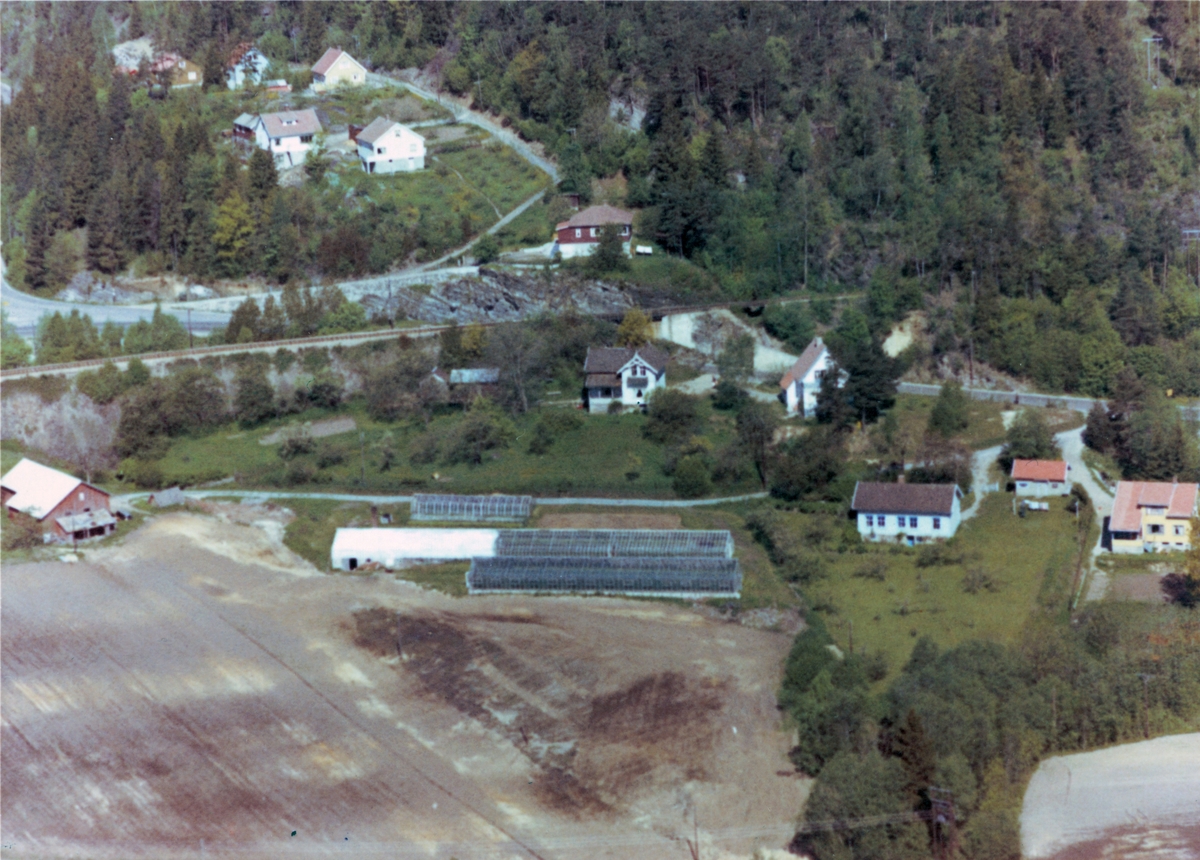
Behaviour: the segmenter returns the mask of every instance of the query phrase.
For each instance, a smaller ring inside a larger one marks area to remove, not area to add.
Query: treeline
[[[948,856],[996,860],[1021,857],[1018,820],[1026,781],[1042,757],[1142,738],[1143,732],[1164,733],[1186,730],[1200,713],[1200,655],[1193,646],[1195,623],[1185,610],[1162,610],[1132,604],[1106,603],[1089,610],[1072,626],[1037,617],[1014,646],[974,640],[942,653],[930,639],[918,640],[900,676],[880,695],[871,694],[872,659],[856,653],[835,658],[827,646],[833,643],[817,616],[809,615],[809,629],[798,636],[787,662],[779,701],[796,723],[801,741],[791,755],[798,768],[818,777],[805,809],[805,822],[843,821],[844,827],[799,834],[795,844],[820,859]],[[930,814],[938,800],[953,804],[953,821],[936,822]],[[890,823],[864,826],[861,820],[888,815]],[[1148,673],[1154,680],[1144,687],[1141,678]]]

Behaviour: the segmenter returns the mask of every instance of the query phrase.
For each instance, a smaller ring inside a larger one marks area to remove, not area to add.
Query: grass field
[[[384,424],[372,421],[359,403],[353,402],[335,414],[354,416],[358,430],[317,440],[314,452],[286,462],[278,457],[278,445],[262,445],[259,440],[283,426],[295,426],[333,414],[314,410],[247,431],[230,424],[208,435],[175,439],[160,464],[166,482],[193,485],[234,475],[241,487],[272,488],[293,486],[297,466],[309,470],[303,489],[402,494],[437,490],[457,493],[490,492],[673,498],[672,478],[663,473],[664,453],[662,447],[643,438],[641,431],[646,418],[640,415],[585,415],[581,428],[559,434],[545,455],[530,454],[528,447],[541,414],[536,411],[514,419],[515,438],[509,448],[486,453],[482,465],[433,463],[414,466],[409,460],[410,446],[427,433],[444,438],[462,421],[462,413],[451,409],[434,418],[428,427],[408,423]],[[706,401],[702,401],[703,435],[715,452],[733,439],[733,417],[713,411]],[[391,431],[399,460],[387,471],[380,471],[379,455],[373,448],[385,431]],[[734,484],[715,487],[714,494],[737,494],[760,489],[751,477]],[[640,461],[638,477],[627,478],[632,456]]]
[[[865,553],[826,554],[827,575],[806,587],[806,593],[840,647],[861,652],[884,654],[890,672],[880,688],[899,672],[919,637],[928,636],[946,649],[969,639],[987,639],[1011,644],[1017,640],[1029,616],[1039,604],[1049,575],[1052,587],[1058,587],[1072,568],[1077,548],[1074,516],[1053,502],[1050,513],[1019,518],[1012,515],[1008,496],[996,493],[985,500],[978,517],[962,525],[952,546],[964,556],[958,564],[917,567],[918,549],[869,545]],[[979,587],[971,594],[963,586],[972,575]]]

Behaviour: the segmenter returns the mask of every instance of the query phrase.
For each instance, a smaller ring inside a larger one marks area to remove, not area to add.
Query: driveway
[[[1108,588],[1108,575],[1096,566],[1096,559],[1103,550],[1103,527],[1105,518],[1111,516],[1114,498],[1112,492],[1093,476],[1083,459],[1084,444],[1082,439],[1083,427],[1059,433],[1055,437],[1061,447],[1064,459],[1070,467],[1070,480],[1083,486],[1091,499],[1102,532],[1091,552],[1089,562],[1091,577],[1085,600],[1090,601],[1102,599]]]
[[[989,484],[989,469],[999,456],[1003,446],[996,446],[975,452],[972,459],[972,489],[974,493],[974,499],[972,505],[962,513],[962,521],[966,521],[977,514],[983,499],[988,493],[986,488]]]

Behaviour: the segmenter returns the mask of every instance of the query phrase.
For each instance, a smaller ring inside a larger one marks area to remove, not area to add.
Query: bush
[[[679,441],[687,438],[695,432],[699,423],[698,399],[674,389],[659,389],[649,398],[648,417],[643,429],[643,435],[652,441],[662,444]]]
[[[726,411],[739,409],[749,400],[749,395],[735,383],[726,379],[721,379],[717,385],[713,397],[713,406],[718,409]]]
[[[139,459],[134,459],[129,466],[125,468],[124,473],[125,477],[132,482],[140,489],[153,490],[160,489],[164,482],[164,476],[160,465],[155,461]]]
[[[284,476],[284,483],[290,486],[294,486],[303,485],[312,482],[314,476],[313,469],[302,463],[293,463],[288,469]]]
[[[449,463],[481,464],[486,452],[508,447],[515,433],[512,423],[500,414],[489,402],[479,398],[472,406],[465,419],[449,436],[446,443],[445,457]]]
[[[560,434],[569,432],[583,428],[584,420],[575,410],[560,410],[546,411],[539,423],[545,424],[552,433]]]
[[[852,576],[878,581],[885,581],[887,569],[887,562],[880,558],[874,558],[865,562],[857,568]]]
[[[916,562],[917,568],[958,565],[963,563],[965,554],[951,542],[937,543],[923,545],[918,552]]]
[[[297,457],[311,453],[314,448],[314,442],[309,435],[302,433],[289,436],[280,446],[277,453],[280,458],[286,461],[290,461]]]
[[[23,516],[19,516],[12,519],[4,519],[2,528],[3,538],[0,544],[5,551],[34,548],[43,544],[42,532],[39,526],[29,518]]]
[[[763,324],[767,332],[797,352],[802,351],[812,339],[815,332],[815,325],[806,306],[799,302],[770,304],[763,313]]]
[[[343,463],[345,459],[345,453],[341,448],[329,443],[324,443],[318,448],[316,462],[318,469],[325,469]]]
[[[485,233],[474,245],[473,250],[478,264],[487,264],[496,260],[500,254],[500,247],[498,242],[494,235]]]
[[[554,441],[554,436],[545,422],[539,422],[535,427],[533,436],[528,447],[529,453],[540,456],[548,452]]]
[[[433,464],[438,458],[441,446],[441,437],[434,433],[430,432],[422,435],[413,442],[410,453],[410,462],[416,465]]]
[[[683,457],[676,466],[673,479],[673,488],[676,494],[682,498],[697,498],[707,495],[711,490],[711,480],[708,468],[702,456],[694,454]]]

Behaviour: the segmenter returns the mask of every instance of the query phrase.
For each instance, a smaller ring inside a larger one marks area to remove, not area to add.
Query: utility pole
[[[365,432],[360,431],[360,486],[365,486]]]
[[[187,314],[188,328],[189,344],[189,348],[193,348],[194,344],[190,316],[191,310],[189,306],[186,310]]]
[[[1148,682],[1156,677],[1154,674],[1143,673],[1139,673],[1138,676],[1143,682],[1144,692],[1144,738],[1149,739],[1150,735],[1148,694]]]
[[[1157,50],[1161,43],[1163,38],[1156,36],[1143,38],[1143,42],[1146,43],[1147,55],[1147,82],[1151,83],[1151,54],[1152,44]],[[1157,62],[1155,68],[1154,80],[1152,85],[1156,90],[1158,87],[1158,83]],[[1155,51],[1156,59],[1160,55],[1158,50]]]

